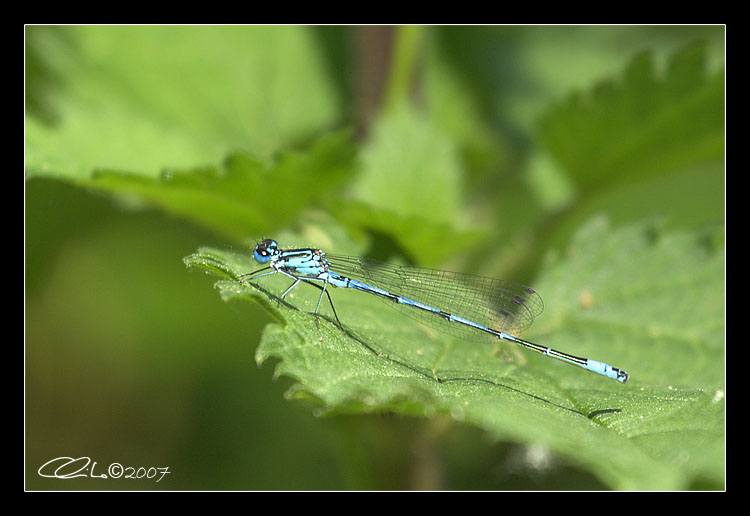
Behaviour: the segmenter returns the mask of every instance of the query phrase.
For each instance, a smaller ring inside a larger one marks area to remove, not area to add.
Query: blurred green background
[[[584,223],[603,214],[616,226],[656,218],[668,229],[690,232],[723,227],[725,211],[724,138],[724,26],[307,27],[123,27],[27,26],[25,30],[25,487],[31,490],[104,489],[108,490],[617,489],[570,458],[533,443],[499,442],[443,413],[427,419],[388,413],[316,417],[317,402],[284,399],[293,379],[275,375],[271,361],[258,368],[253,354],[269,316],[254,303],[224,303],[212,289],[215,278],[186,270],[181,259],[203,245],[245,252],[262,235],[327,248],[342,242],[365,254],[534,283],[546,255],[561,250]],[[41,464],[61,456],[91,458],[100,474],[111,464],[170,468],[163,481],[89,478],[47,479],[37,474]],[[723,489],[723,479],[701,474],[684,480],[683,489]]]

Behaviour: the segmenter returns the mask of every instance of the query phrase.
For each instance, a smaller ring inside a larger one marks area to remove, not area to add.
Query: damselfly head
[[[254,259],[258,262],[262,264],[266,263],[270,260],[272,256],[276,255],[280,252],[277,241],[270,239],[265,239],[255,246],[253,254]]]

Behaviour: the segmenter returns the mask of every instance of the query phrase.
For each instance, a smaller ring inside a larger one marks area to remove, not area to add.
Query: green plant
[[[614,489],[722,489],[724,481],[724,72],[710,65],[710,45],[675,36],[667,28],[654,37],[676,37],[677,50],[660,53],[628,50],[629,60],[605,73],[592,65],[589,88],[575,88],[575,77],[560,77],[561,89],[532,104],[496,75],[515,60],[495,51],[532,41],[549,42],[524,62],[533,71],[536,58],[552,69],[561,35],[573,32],[591,40],[610,41],[602,28],[399,28],[384,101],[364,140],[351,130],[351,107],[336,78],[354,74],[336,52],[346,33],[329,28],[281,27],[34,27],[27,38],[27,74],[26,175],[30,189],[40,181],[57,181],[109,196],[130,207],[150,207],[203,228],[229,243],[202,247],[183,259],[188,266],[220,277],[216,287],[223,300],[251,300],[272,317],[254,354],[258,364],[275,359],[275,376],[293,378],[287,397],[311,400],[320,415],[393,413],[426,418],[445,417],[482,429],[495,440],[545,447]],[[340,254],[363,254],[527,282],[543,295],[546,310],[524,337],[560,350],[609,362],[631,373],[625,386],[504,344],[480,346],[433,333],[369,296],[335,290],[332,294],[347,334],[331,323],[328,311],[318,320],[311,315],[317,290],[297,288],[290,299],[277,299],[289,283],[272,277],[252,285],[238,282],[239,276],[254,269],[249,248],[261,233],[289,246],[313,246]],[[40,208],[31,198],[26,207],[34,220]],[[511,100],[529,108],[520,114],[507,107]],[[604,56],[573,45],[579,56]]]

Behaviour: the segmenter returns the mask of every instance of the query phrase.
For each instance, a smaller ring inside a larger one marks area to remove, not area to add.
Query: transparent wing
[[[326,258],[332,271],[397,295],[464,318],[498,331],[502,331],[516,336],[531,325],[533,321],[543,310],[542,298],[529,287],[503,280],[461,273],[416,267],[395,265],[365,258],[326,254]],[[486,340],[490,335],[462,324],[448,321],[438,315],[380,297],[391,306],[424,324],[443,332],[469,340]]]

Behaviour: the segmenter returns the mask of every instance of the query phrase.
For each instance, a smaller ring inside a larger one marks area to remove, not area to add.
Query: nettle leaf
[[[613,232],[604,218],[595,218],[580,230],[562,257],[548,260],[536,288],[544,294],[548,314],[535,327],[552,347],[580,338],[582,343],[606,342],[608,351],[622,350],[626,355],[632,349],[644,354],[630,357],[632,363],[625,369],[642,382],[675,386],[691,386],[709,389],[722,386],[724,377],[723,359],[725,318],[724,297],[724,264],[723,237],[699,232],[663,232],[657,223],[628,226]]]
[[[672,57],[663,76],[657,75],[651,54],[646,52],[633,59],[621,78],[601,83],[591,91],[576,93],[550,111],[541,122],[540,133],[542,143],[581,190],[592,190],[612,182],[622,183],[655,175],[662,175],[709,160],[724,160],[724,72],[707,72],[705,61],[705,44],[694,44],[683,49]]]
[[[499,440],[541,444],[591,472],[615,489],[649,489],[722,488],[724,480],[723,292],[722,288],[724,255],[721,237],[662,232],[657,225],[646,223],[614,230],[597,218],[581,230],[565,254],[548,264],[537,286],[546,297],[547,311],[527,338],[565,351],[609,362],[630,372],[632,378],[624,385],[501,342],[484,345],[456,340],[415,323],[375,297],[335,288],[330,292],[346,332],[337,327],[325,300],[319,318],[312,315],[321,292],[302,283],[281,300],[277,296],[291,284],[291,279],[272,274],[250,285],[238,282],[241,275],[260,268],[246,254],[204,248],[185,258],[185,264],[222,277],[215,285],[224,300],[248,299],[261,304],[279,323],[267,326],[255,354],[258,363],[277,358],[276,373],[296,379],[287,396],[317,399],[321,413],[391,411],[414,415],[447,414],[460,421],[479,426]]]
[[[387,235],[395,240],[409,257],[420,263],[431,265],[442,263],[453,252],[451,248],[470,247],[480,240],[485,231],[466,223],[464,202],[465,186],[464,170],[456,137],[434,123],[427,115],[404,102],[396,102],[375,121],[370,137],[359,154],[360,168],[348,188],[348,195],[330,202],[329,210],[342,224],[350,226],[356,231],[365,228],[371,232]],[[453,246],[444,246],[446,240],[452,242]]]
[[[157,206],[172,214],[176,214],[240,240],[253,233],[258,234],[265,230],[270,231],[290,223],[297,218],[300,212],[317,202],[323,202],[347,181],[353,171],[356,149],[347,129],[323,135],[302,151],[285,151],[273,160],[263,160],[241,153],[231,155],[220,169],[211,167],[187,170],[167,170],[157,179],[135,174],[126,174],[114,171],[99,170],[86,185],[97,190],[118,194],[128,194]]]
[[[433,266],[441,263],[455,255],[455,249],[474,247],[486,237],[483,231],[459,228],[452,224],[432,219],[395,213],[387,209],[377,207],[358,201],[330,198],[326,206],[340,224],[347,226],[354,232],[364,229],[376,234],[388,235],[394,240],[410,259],[428,266]],[[445,242],[451,242],[450,246],[445,245]]]
[[[32,27],[29,33],[28,52],[38,60],[34,84],[48,81],[58,86],[42,100],[51,115],[37,117],[33,111],[26,116],[26,174],[51,176],[86,180],[94,169],[115,169],[155,178],[163,168],[183,168],[215,163],[231,152],[241,150],[264,157],[332,126],[340,117],[340,103],[313,29],[305,27],[173,26],[72,26],[68,27]]]
[[[462,212],[461,207],[463,188],[462,170],[457,145],[449,135],[435,126],[426,116],[407,104],[399,102],[395,107],[384,112],[373,125],[372,135],[361,153],[362,169],[351,188],[353,198],[372,206],[392,212],[405,217],[418,217],[442,223],[456,224],[456,216]],[[421,192],[416,197],[413,192]]]

